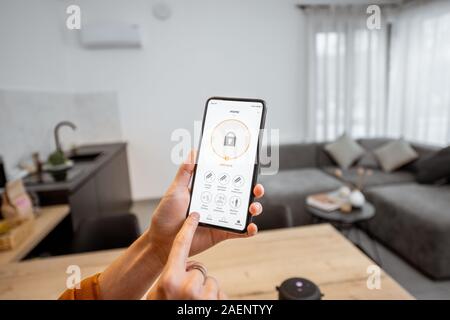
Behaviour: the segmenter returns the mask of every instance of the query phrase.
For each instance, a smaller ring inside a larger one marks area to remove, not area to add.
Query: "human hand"
[[[174,240],[167,262],[159,279],[147,296],[147,299],[156,300],[166,300],[170,299],[181,300],[214,300],[227,298],[221,290],[217,280],[207,275],[206,268],[201,264],[197,262],[187,262],[191,246],[199,221],[200,215],[195,212],[188,216]]]
[[[171,248],[173,240],[183,224],[185,220],[190,198],[189,182],[193,173],[195,160],[195,153],[192,151],[186,161],[181,165],[173,182],[164,196],[153,214],[150,229],[146,232],[150,242],[158,248],[158,255],[162,264],[165,264]],[[217,229],[199,226],[194,236],[190,250],[190,255],[194,255],[203,251],[224,240],[233,238],[254,236],[258,230],[257,226],[253,223],[249,223],[246,234],[238,234]],[[260,214],[263,209],[261,204],[257,202],[253,202],[249,207],[249,211],[253,217]],[[258,184],[253,189],[254,198],[261,198],[264,194],[264,189],[262,185]]]

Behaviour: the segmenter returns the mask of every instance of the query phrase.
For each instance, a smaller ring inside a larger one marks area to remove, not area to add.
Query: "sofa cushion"
[[[344,134],[335,141],[326,145],[325,145],[324,149],[328,152],[337,164],[343,169],[347,169],[357,160],[364,155],[365,151],[358,143],[348,136]]]
[[[392,172],[397,169],[413,161],[418,158],[418,154],[410,145],[410,144],[402,139],[390,142],[380,147],[373,151],[376,157],[382,168],[386,172]]]
[[[276,175],[268,176],[260,176],[259,182],[263,184],[265,189],[265,197],[260,201],[264,204],[284,204],[289,206],[292,213],[294,225],[303,225],[311,222],[311,218],[305,209],[305,201],[307,196],[314,193],[334,190],[343,185],[339,181],[318,169],[295,169],[293,170],[285,170],[279,171]]]
[[[373,203],[376,209],[376,213],[374,217],[368,224],[369,231],[382,242],[394,250],[422,271],[434,278],[446,278],[450,276],[450,186],[436,186],[413,184],[402,184],[398,185],[382,186],[369,189],[366,193],[367,198]]]
[[[357,163],[356,166],[366,168],[374,169],[378,169],[381,167],[380,166],[375,156],[372,151],[366,150],[366,152],[365,153]]]
[[[450,146],[439,151],[431,157],[422,160],[417,163],[417,181],[420,183],[434,183],[440,180],[447,180],[450,176]]]
[[[371,176],[365,178],[365,182],[364,185],[366,189],[373,186],[394,184],[405,183],[410,183],[415,181],[415,176],[411,172],[403,170],[390,173],[387,173],[381,170],[373,169]],[[354,185],[358,185],[359,177],[357,172],[358,168],[353,168],[346,170],[342,170],[342,177],[336,178],[344,182],[349,182]],[[326,167],[322,169],[330,175],[334,177],[336,176],[335,172],[336,172],[337,167]]]
[[[283,170],[294,169],[298,169],[308,167],[312,168],[316,166],[316,155],[318,147],[316,143],[305,143],[303,144],[283,144],[279,146],[279,169]],[[272,158],[278,156],[274,152],[275,147],[272,147]],[[273,165],[275,163],[270,163]]]

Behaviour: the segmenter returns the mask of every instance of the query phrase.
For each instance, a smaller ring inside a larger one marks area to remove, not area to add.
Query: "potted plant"
[[[57,150],[49,155],[47,162],[44,166],[43,169],[51,174],[55,181],[64,181],[67,177],[67,171],[73,167],[73,162],[66,157],[62,150]]]

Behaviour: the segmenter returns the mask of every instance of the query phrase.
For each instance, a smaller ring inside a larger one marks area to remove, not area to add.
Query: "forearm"
[[[160,274],[164,266],[161,257],[158,253],[158,249],[149,240],[147,233],[145,233],[139,238],[99,276],[100,299],[139,299],[145,294]]]

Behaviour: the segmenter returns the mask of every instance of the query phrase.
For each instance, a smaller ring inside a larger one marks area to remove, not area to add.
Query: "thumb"
[[[195,166],[195,162],[196,154],[195,150],[191,150],[187,158],[179,168],[174,181],[175,184],[178,185],[187,187],[188,186]]]
[[[177,267],[185,268],[187,259],[188,259],[192,241],[199,222],[200,216],[197,212],[192,212],[185,221],[173,242],[172,248],[168,258],[169,265]]]

